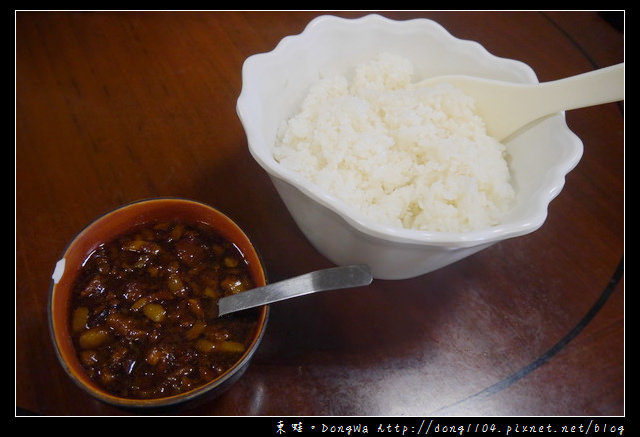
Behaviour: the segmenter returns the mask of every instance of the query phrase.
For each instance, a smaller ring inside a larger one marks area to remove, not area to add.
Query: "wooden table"
[[[622,268],[624,248],[624,135],[623,102],[567,112],[568,125],[584,141],[584,156],[550,207],[545,226],[532,234],[504,242],[431,274],[403,281],[375,281],[370,287],[306,297],[273,305],[265,339],[244,377],[217,399],[171,412],[175,415],[328,416],[546,416],[624,416],[624,290]],[[241,89],[241,66],[248,56],[273,49],[283,36],[299,33],[318,12],[24,12],[16,12],[16,264],[15,389],[17,414],[118,416],[134,414],[104,404],[84,394],[66,375],[54,355],[47,324],[47,302],[53,266],[74,234],[99,215],[125,203],[147,197],[181,196],[212,204],[231,216],[254,238],[273,281],[332,265],[314,250],[295,225],[263,170],[252,160],[234,105]],[[624,61],[624,32],[615,25],[620,16],[590,12],[424,12],[382,12],[393,19],[428,17],[440,23],[455,36],[478,41],[495,55],[518,59],[530,65],[544,82]],[[354,18],[367,12],[337,12]]]

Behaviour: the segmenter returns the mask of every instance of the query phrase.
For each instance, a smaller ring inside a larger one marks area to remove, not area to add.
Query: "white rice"
[[[411,88],[413,66],[408,60],[394,55],[382,54],[371,61],[358,65],[351,81],[342,76],[324,77],[312,86],[298,113],[284,123],[274,149],[274,157],[282,165],[299,174],[380,224],[410,229],[449,232],[469,231],[498,224],[510,207],[514,197],[504,145],[487,134],[482,120],[474,112],[474,100],[449,85],[432,88]]]

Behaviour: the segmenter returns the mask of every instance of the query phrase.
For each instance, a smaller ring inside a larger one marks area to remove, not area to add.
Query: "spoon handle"
[[[526,84],[463,76],[442,76],[419,82],[417,87],[432,86],[436,83],[446,82],[460,89],[475,99],[475,112],[484,120],[489,134],[502,142],[515,132],[542,118],[562,111],[624,100],[624,62],[615,65],[566,78],[542,83]]]
[[[614,65],[566,78],[542,83],[539,91],[545,92],[538,99],[544,106],[540,108],[541,116],[565,110],[575,109],[623,100],[624,96],[624,63]]]
[[[349,266],[336,267],[312,272],[257,288],[219,299],[218,304],[218,316],[246,309],[269,304],[283,300],[316,292],[348,288],[367,285],[373,281],[368,265],[351,265]]]
[[[487,87],[482,90],[486,95],[482,96],[483,100],[479,104],[479,113],[485,118],[489,133],[500,140],[504,140],[519,129],[547,116],[564,111],[608,103],[624,99],[624,62],[612,66],[557,80],[523,86],[514,84],[509,87],[503,86]]]

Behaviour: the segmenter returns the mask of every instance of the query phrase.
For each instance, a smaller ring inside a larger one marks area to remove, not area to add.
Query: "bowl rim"
[[[63,351],[59,341],[59,330],[56,326],[55,317],[55,307],[56,287],[64,272],[67,255],[79,238],[87,232],[94,226],[106,220],[111,216],[131,207],[167,203],[177,203],[188,204],[211,211],[227,222],[243,237],[253,250],[257,260],[257,268],[265,283],[268,283],[266,268],[260,253],[250,237],[231,217],[215,207],[203,202],[183,197],[162,196],[164,197],[151,197],[132,201],[115,207],[99,215],[82,227],[69,241],[64,248],[53,270],[50,282],[47,306],[47,314],[49,333],[53,348],[58,361],[65,372],[75,384],[85,392],[97,399],[114,406],[128,408],[157,408],[168,407],[184,403],[200,397],[218,388],[230,383],[237,377],[242,375],[259,347],[265,334],[271,308],[267,305],[259,308],[259,315],[255,334],[245,352],[234,365],[216,378],[207,383],[176,395],[147,399],[126,398],[110,394],[91,382],[85,374],[77,375],[67,361],[67,357]]]
[[[256,144],[265,141],[251,124],[248,113],[250,96],[254,91],[248,80],[254,70],[259,69],[261,62],[268,62],[271,57],[277,56],[289,46],[308,39],[322,26],[328,25],[349,26],[353,25],[372,26],[383,25],[395,29],[407,26],[424,26],[435,30],[449,42],[460,46],[465,45],[469,48],[496,62],[520,69],[530,83],[539,83],[534,70],[524,62],[494,55],[478,42],[456,37],[440,24],[428,18],[413,18],[405,20],[396,20],[373,13],[355,18],[348,18],[331,15],[320,15],[312,19],[299,34],[284,36],[271,51],[252,55],[245,60],[242,70],[243,86],[237,101],[236,110],[247,136],[249,150],[253,157],[270,176],[294,187],[305,195],[334,213],[358,231],[371,237],[382,240],[405,244],[451,247],[467,247],[494,242],[530,233],[541,227],[547,218],[549,204],[560,192],[564,184],[567,173],[575,167],[581,158],[583,151],[582,142],[569,128],[566,124],[564,111],[551,116],[564,125],[563,131],[571,145],[571,153],[564,165],[557,167],[545,181],[540,190],[541,194],[536,203],[535,213],[521,219],[503,223],[487,228],[462,232],[445,232],[400,228],[378,223],[340,199],[322,190],[301,176],[277,163],[272,157],[266,156],[268,147],[264,150],[256,150]]]

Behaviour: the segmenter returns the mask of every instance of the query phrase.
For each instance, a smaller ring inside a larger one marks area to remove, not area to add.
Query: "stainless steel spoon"
[[[218,316],[272,303],[291,298],[318,292],[369,285],[373,280],[368,265],[351,265],[320,270],[312,272],[229,296],[224,297],[218,300]]]

